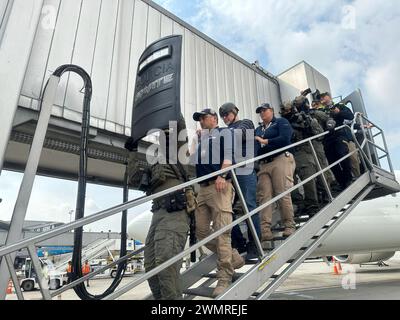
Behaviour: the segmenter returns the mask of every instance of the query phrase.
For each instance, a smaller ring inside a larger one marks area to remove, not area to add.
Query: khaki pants
[[[360,176],[361,175],[360,168],[360,162],[358,152],[357,152],[350,156],[351,166],[351,172],[354,178],[355,177],[356,178]],[[347,142],[345,141],[349,149],[349,153],[353,152],[353,151],[357,150],[355,143],[352,141]]]
[[[198,242],[210,235],[214,232],[229,224],[233,221],[232,211],[233,187],[229,182],[227,188],[222,192],[217,192],[214,183],[206,187],[201,187],[197,197],[198,205],[195,213],[196,225],[196,235]],[[232,263],[231,230],[227,230],[226,232],[204,245],[210,250],[217,253],[218,259],[217,263],[218,269],[217,278],[231,281],[234,271]]]
[[[292,154],[287,158],[284,153],[276,158],[271,163],[261,164],[258,174],[257,199],[259,206],[263,204],[292,187],[293,187],[293,175],[296,167],[294,158]],[[289,193],[278,201],[280,209],[282,222],[285,227],[291,228],[295,228],[294,216],[291,195]],[[272,215],[272,205],[270,205],[261,211],[260,220],[262,236],[264,235],[267,229],[271,229]]]

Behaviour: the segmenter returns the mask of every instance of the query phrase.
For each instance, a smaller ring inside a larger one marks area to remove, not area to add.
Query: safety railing
[[[233,165],[229,167],[196,179],[186,182],[174,187],[161,191],[155,194],[138,198],[99,212],[67,224],[40,235],[0,248],[0,258],[5,257],[10,274],[16,288],[20,286],[16,281],[16,275],[10,258],[10,254],[27,247],[39,279],[40,290],[44,299],[50,299],[69,289],[122,262],[145,250],[145,247],[130,253],[108,265],[98,270],[80,278],[56,291],[50,293],[47,284],[47,280],[41,275],[40,264],[35,249],[35,245],[41,242],[119,213],[124,210],[130,209],[177,191],[228,172],[231,173],[235,188],[238,193],[241,204],[244,209],[245,214],[235,220],[230,224],[214,232],[209,236],[186,249],[177,255],[148,272],[133,280],[104,299],[109,300],[114,299],[124,294],[155,275],[174,264],[214,239],[246,220],[248,221],[254,240],[255,238],[260,260],[267,255],[263,250],[255,230],[251,217],[275,202],[318,177],[322,176],[325,188],[331,202],[333,201],[333,197],[326,179],[324,173],[347,158],[351,157],[354,153],[359,152],[366,161],[371,163],[371,157],[367,157],[363,150],[367,142],[373,143],[365,138],[361,144],[357,143],[357,149],[331,164],[325,168],[322,168],[313,145],[313,141],[318,140],[331,133],[328,131],[266,154]],[[249,212],[234,170],[271,156],[277,155],[304,144],[309,144],[318,167],[319,171],[272,199]],[[346,125],[335,128],[335,131],[351,127]],[[23,299],[21,291],[17,289],[17,295],[19,299]],[[363,115],[364,120],[369,121]],[[386,152],[388,156],[387,148],[385,145]],[[382,130],[381,134],[384,135]]]
[[[355,119],[351,126],[351,130],[354,140],[360,151],[363,155],[362,160],[368,162],[363,165],[368,165],[368,169],[372,169],[374,165],[377,166],[381,166],[379,161],[386,158],[390,172],[394,175],[394,170],[393,166],[389,152],[385,136],[382,129],[377,125],[368,119],[361,113],[357,112],[355,115]],[[356,124],[360,125],[363,139],[366,144],[364,148],[361,147],[358,137],[354,134]],[[376,137],[381,137],[382,139],[383,146],[379,146],[375,140]],[[378,156],[378,150],[384,154],[382,156]],[[372,131],[373,130],[379,131],[373,135]]]

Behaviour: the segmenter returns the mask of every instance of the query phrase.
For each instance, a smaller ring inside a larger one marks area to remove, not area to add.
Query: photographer
[[[330,164],[334,163],[343,157],[349,154],[349,142],[353,140],[350,138],[348,129],[344,128],[333,132],[324,138],[324,145],[325,153]],[[321,103],[330,110],[332,118],[336,123],[336,127],[339,127],[343,125],[345,121],[352,121],[354,118],[354,114],[344,104],[334,104],[329,93],[325,93],[321,95]],[[348,157],[332,168],[332,171],[342,190],[344,190],[351,184],[352,178],[352,172],[351,159]]]
[[[298,142],[323,132],[323,130],[316,119],[311,118],[309,114],[310,109],[308,99],[303,95],[296,98],[292,103],[288,102],[281,106],[281,115],[289,121],[293,129],[292,143]],[[311,147],[308,143],[304,143],[293,148],[293,151],[296,162],[296,173],[300,178],[303,181],[314,174],[318,171],[317,165],[313,156]],[[316,180],[314,179],[304,185],[304,203],[301,207],[301,201],[297,201],[297,205],[301,208],[296,214],[304,214],[313,215],[318,212],[319,208]],[[303,94],[307,94],[305,91]]]
[[[336,124],[332,118],[330,118],[330,111],[321,104],[319,91],[317,89],[317,93],[313,95],[313,100],[312,107],[310,111],[310,116],[318,121],[319,124],[324,131],[330,130],[335,127]],[[324,138],[313,140],[313,145],[317,155],[318,161],[322,169],[323,169],[329,166],[327,158],[325,154],[323,142]],[[329,202],[328,194],[327,194],[322,177],[323,176],[319,176],[317,180],[317,190],[319,197],[321,203]],[[331,170],[329,168],[324,174],[328,185],[332,189],[336,191],[340,191],[337,183]]]

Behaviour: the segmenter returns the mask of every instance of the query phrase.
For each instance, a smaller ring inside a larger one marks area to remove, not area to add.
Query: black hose
[[[84,217],[84,213],[86,190],[87,163],[88,159],[87,152],[90,123],[90,103],[92,95],[92,83],[90,77],[85,70],[78,66],[74,65],[62,65],[52,75],[60,77],[66,72],[74,72],[81,76],[84,82],[85,89],[83,106],[82,127],[80,146],[80,157],[78,183],[78,194],[75,215],[76,220],[80,219]],[[103,293],[99,295],[93,295],[88,292],[83,282],[74,287],[75,293],[83,300],[100,300],[114,292],[120,283],[125,272],[127,261],[118,264],[117,274],[109,288]],[[72,281],[76,280],[82,277],[82,248],[83,228],[81,227],[74,230],[74,247],[72,261]],[[121,228],[121,239],[120,256],[126,256],[127,224],[127,209],[122,213]],[[124,190],[124,201],[125,203],[128,199],[127,173],[125,173]]]

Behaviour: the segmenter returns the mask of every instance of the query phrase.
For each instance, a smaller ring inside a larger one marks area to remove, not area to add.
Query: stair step
[[[277,227],[270,230],[274,233],[275,232],[283,232],[285,229],[285,227]],[[297,225],[296,230],[300,229],[300,226],[298,226]]]
[[[273,238],[275,239],[271,240],[275,242],[276,241],[284,241],[288,239],[288,237],[278,236],[276,237]]]
[[[307,217],[308,218],[303,217],[305,218],[294,218],[294,221],[297,223],[307,222],[311,219]]]
[[[210,298],[213,298],[212,294],[214,289],[215,288],[207,287],[202,287],[202,286],[200,287],[191,289],[187,289],[182,293],[194,296],[198,296]]]
[[[246,273],[236,273],[236,271],[233,275],[232,280],[233,282],[237,280]],[[212,279],[216,279],[217,278],[217,274],[215,273],[211,273],[207,274],[204,274],[203,277]]]

